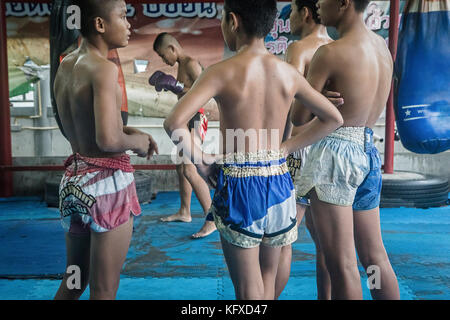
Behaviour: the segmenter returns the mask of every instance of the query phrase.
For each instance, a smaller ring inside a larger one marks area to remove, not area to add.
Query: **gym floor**
[[[160,223],[159,218],[175,212],[179,206],[178,192],[160,193],[151,204],[143,205],[143,215],[135,220],[135,230],[123,272],[117,298],[123,300],[234,300],[234,290],[222,255],[218,232],[202,240],[190,240],[190,235],[198,230],[204,222],[199,202],[193,197],[192,206],[193,222],[189,224],[179,223]],[[37,198],[16,198],[0,200],[0,300],[43,300],[52,299],[60,283],[59,278],[65,267],[65,250],[64,233],[58,220],[59,211],[49,208]],[[431,209],[381,209],[381,218],[384,242],[399,281],[401,298],[405,300],[426,299],[450,299],[450,206]],[[291,278],[280,299],[297,300],[310,300],[316,298],[314,246],[302,222],[299,231],[299,238],[293,247],[293,260]],[[371,299],[363,270],[360,266],[364,299]],[[87,290],[81,299],[89,299]]]

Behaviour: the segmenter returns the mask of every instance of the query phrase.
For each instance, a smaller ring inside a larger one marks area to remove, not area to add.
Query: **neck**
[[[359,13],[354,11],[350,13],[348,13],[341,19],[336,27],[337,30],[340,38],[351,32],[356,30],[359,31],[366,30],[366,27],[363,20],[363,13]]]
[[[327,37],[328,35],[327,30],[326,32],[326,27],[320,24],[314,24],[316,23],[312,24],[311,24],[304,28],[303,29],[300,35],[300,39],[303,39],[308,36],[313,35],[316,37]]]
[[[177,58],[178,56],[177,61],[180,65],[181,64],[187,60],[188,59],[190,58],[181,50],[178,50],[177,53]]]
[[[84,37],[80,47],[82,49],[88,49],[93,52],[105,58],[107,58],[109,51],[113,48],[111,48],[98,36],[93,36],[93,37],[86,39]]]
[[[266,46],[265,48],[264,38],[251,38],[245,37],[243,38],[238,38],[236,41],[236,50],[238,53],[243,51],[244,50],[250,50],[256,52],[263,52],[267,51]]]

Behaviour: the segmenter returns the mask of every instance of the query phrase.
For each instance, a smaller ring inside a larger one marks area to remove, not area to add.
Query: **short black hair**
[[[371,0],[353,0],[355,9],[355,11],[360,12],[364,12],[364,11],[367,7],[370,1]]]
[[[169,35],[167,32],[163,32],[159,34],[158,35],[154,41],[153,48],[155,52],[159,50],[162,46],[165,38]]]
[[[269,33],[272,28],[277,15],[277,0],[225,0],[224,5],[224,10],[227,17],[230,12],[233,12],[241,17],[244,29],[247,34],[259,38],[263,38]]]
[[[316,24],[320,24],[321,23],[318,15],[317,8],[316,3],[317,5],[318,0],[296,0],[296,5],[299,11],[304,7],[309,8],[313,18],[313,19]]]
[[[83,37],[87,37],[91,35],[94,31],[94,26],[93,21],[96,17],[100,17],[107,20],[111,11],[112,5],[123,0],[73,0],[74,4],[80,8],[81,12],[81,27],[80,32]]]

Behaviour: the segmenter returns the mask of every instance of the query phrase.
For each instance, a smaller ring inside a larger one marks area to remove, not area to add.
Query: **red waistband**
[[[126,154],[119,156],[111,158],[92,158],[83,156],[77,153],[72,155],[65,161],[64,165],[66,169],[76,162],[81,161],[88,165],[93,169],[95,168],[104,169],[109,169],[120,170],[124,172],[134,172],[134,169],[130,161],[130,157]]]

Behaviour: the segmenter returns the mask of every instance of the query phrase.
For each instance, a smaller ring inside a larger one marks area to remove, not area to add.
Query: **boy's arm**
[[[305,66],[306,66],[301,54],[301,46],[299,46],[299,43],[292,43],[287,49],[285,61],[293,66],[304,76]],[[291,119],[291,110],[288,115],[283,136],[283,142],[290,138],[293,130],[293,125]],[[292,110],[293,104],[291,108]],[[312,119],[307,119],[310,120]]]
[[[301,104],[301,106],[306,108],[316,116],[313,120],[302,126],[302,132],[295,137],[286,141],[282,147],[289,154],[314,143],[328,135],[343,124],[343,120],[342,116],[338,110],[326,97],[319,93],[324,87],[329,77],[330,68],[328,64],[329,52],[319,52],[314,57],[311,63],[308,79],[311,84],[302,77],[298,77],[297,84],[297,92],[295,97]],[[298,110],[297,105],[293,105],[291,118],[295,126],[298,123],[297,119],[298,115]],[[325,51],[320,48],[319,51]]]
[[[191,160],[195,164],[204,164],[202,163],[212,164],[215,160],[213,156],[204,154],[198,145],[192,143],[191,139],[191,135],[188,129],[188,123],[194,116],[202,106],[206,104],[210,99],[215,97],[220,91],[223,85],[220,67],[216,66],[212,66],[202,73],[193,86],[179,101],[175,106],[170,114],[164,122],[164,127],[167,133],[174,143],[178,145],[178,149],[183,151],[183,155]]]
[[[124,133],[122,121],[119,114],[116,100],[118,69],[113,63],[104,63],[93,76],[93,102],[95,119],[96,139],[97,144],[100,149],[105,152],[117,153],[124,152],[128,150],[132,150],[142,157],[147,156],[149,149],[149,140],[147,136],[139,134],[128,135]]]
[[[292,105],[292,109],[295,109],[295,114],[291,111],[291,117],[295,116],[295,125],[300,126],[305,124],[311,120],[314,116],[311,111],[306,108],[302,107],[301,103],[297,100],[295,100]],[[338,107],[344,104],[344,101],[340,93],[326,90],[327,85],[328,81],[327,80],[320,91],[324,95],[337,107]],[[318,76],[325,74],[327,70],[330,71],[330,65],[318,65],[316,60],[316,64],[317,65],[313,66],[314,58],[316,58],[317,54],[325,55],[324,53],[319,51],[319,47],[310,64],[310,68],[308,74],[310,78],[306,78],[310,80],[317,72],[322,73]],[[306,66],[304,59],[300,58],[298,64],[298,70],[303,70],[302,74],[304,74]],[[318,71],[319,66],[323,67],[323,69]],[[318,90],[314,85],[313,87]],[[293,65],[297,67],[294,63]]]

